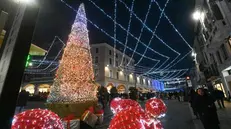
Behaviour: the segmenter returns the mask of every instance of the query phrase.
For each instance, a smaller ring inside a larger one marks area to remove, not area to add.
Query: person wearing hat
[[[217,113],[217,111],[214,101],[215,103],[215,100],[211,95],[206,93],[204,90],[204,88],[201,88],[197,89],[197,94],[198,94],[196,98],[195,99],[195,109],[198,113],[201,121],[205,129],[220,129],[219,124],[220,124]]]

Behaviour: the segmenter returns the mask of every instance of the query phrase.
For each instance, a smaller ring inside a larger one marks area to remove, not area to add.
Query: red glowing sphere
[[[12,124],[12,129],[46,129],[64,129],[62,122],[58,115],[48,110],[40,109],[31,109],[33,110],[28,110],[18,114],[14,116],[14,118]]]
[[[109,128],[110,129],[118,129],[122,127],[124,128],[122,129],[146,129],[146,124],[149,120],[149,119],[145,112],[142,108],[134,107],[129,107],[117,113],[113,118],[110,123]]]
[[[148,100],[145,105],[145,109],[147,114],[152,117],[157,118],[163,116],[165,116],[163,115],[167,112],[167,108],[163,101],[160,99],[154,98],[152,98]]]

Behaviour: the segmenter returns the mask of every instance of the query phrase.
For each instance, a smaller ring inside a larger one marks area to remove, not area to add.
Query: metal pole
[[[28,54],[31,43],[32,38],[36,22],[39,9],[38,6],[28,6],[21,4],[19,5],[18,6],[18,10],[15,17],[11,28],[9,32],[7,32],[8,37],[6,41],[6,42],[0,62],[0,115],[0,125],[1,129],[10,129],[14,114],[19,90],[21,85],[22,78],[24,73],[25,66],[25,62]]]

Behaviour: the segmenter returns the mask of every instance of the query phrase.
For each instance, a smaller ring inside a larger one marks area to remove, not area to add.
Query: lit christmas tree
[[[90,47],[89,43],[87,25],[85,9],[83,4],[81,4],[78,11],[68,39],[67,44],[61,59],[59,67],[56,73],[56,78],[55,76],[54,82],[51,88],[51,92],[47,100],[48,104],[59,103],[82,103],[92,101],[97,101],[96,93],[97,89],[95,84],[93,82],[94,75],[93,71],[92,60],[90,52]]]

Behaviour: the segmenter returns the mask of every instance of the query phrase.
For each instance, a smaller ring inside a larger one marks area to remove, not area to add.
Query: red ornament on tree
[[[167,111],[167,108],[163,101],[160,99],[154,98],[149,99],[146,103],[145,106],[146,113],[150,116],[154,118],[158,118],[164,116]]]
[[[46,129],[64,129],[62,122],[58,115],[48,110],[38,109],[31,109],[33,110],[28,110],[18,114],[14,116],[13,122],[12,125],[12,129]]]

